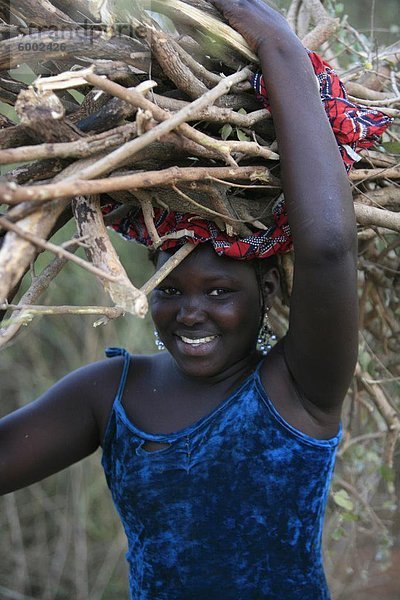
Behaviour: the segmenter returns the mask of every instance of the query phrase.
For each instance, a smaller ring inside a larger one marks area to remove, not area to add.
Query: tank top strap
[[[114,347],[110,347],[105,350],[106,357],[110,358],[118,356],[123,356],[124,362],[121,376],[116,396],[114,402],[120,403],[121,401],[125,386],[130,364],[130,360],[131,356],[127,350],[123,348]]]

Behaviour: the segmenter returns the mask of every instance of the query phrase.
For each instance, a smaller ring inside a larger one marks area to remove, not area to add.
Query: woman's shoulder
[[[123,348],[110,348],[105,350],[105,357],[86,364],[78,368],[69,375],[81,379],[85,386],[90,385],[97,385],[98,380],[104,383],[105,380],[114,379],[114,375],[117,376],[121,375],[125,364],[128,363],[129,370],[133,369],[137,370],[151,367],[163,355],[139,354],[133,354]]]
[[[70,375],[74,378],[81,392],[81,397],[86,399],[90,406],[97,423],[99,432],[104,432],[114,403],[120,392],[121,400],[126,388],[132,388],[132,382],[135,388],[145,390],[159,373],[165,360],[162,355],[140,355],[132,354],[122,349],[113,349],[106,358],[87,364]]]
[[[113,401],[117,393],[122,380],[126,379],[148,377],[151,371],[156,370],[160,362],[160,356],[156,355],[139,355],[131,354],[127,351],[123,349],[113,349],[109,353],[107,350],[107,357],[87,364],[70,373],[65,379],[65,383],[78,385],[85,394],[87,398],[96,403],[102,400],[109,401]]]

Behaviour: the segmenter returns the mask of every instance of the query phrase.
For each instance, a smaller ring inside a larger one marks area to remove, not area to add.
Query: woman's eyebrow
[[[242,284],[242,280],[240,278],[226,274],[216,274],[209,273],[201,274],[200,277],[198,271],[196,274],[196,280],[200,279],[209,285],[214,284],[228,283],[231,285],[238,285]],[[160,284],[166,283],[170,284],[180,282],[181,278],[177,273],[171,272]],[[185,276],[185,281],[187,279]]]
[[[205,277],[204,279],[212,284],[213,282],[218,283],[224,282],[226,283],[238,285],[242,283],[241,282],[240,278],[235,277],[224,274],[225,275],[210,275]]]

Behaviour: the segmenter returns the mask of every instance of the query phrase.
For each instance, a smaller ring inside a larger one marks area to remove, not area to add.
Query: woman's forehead
[[[178,276],[181,274],[189,274],[202,273],[217,274],[241,278],[244,276],[253,276],[255,279],[255,272],[251,261],[246,261],[236,260],[225,256],[221,256],[217,254],[211,244],[201,244],[175,268],[172,274]],[[157,268],[159,268],[172,256],[167,252],[160,252],[157,262]]]

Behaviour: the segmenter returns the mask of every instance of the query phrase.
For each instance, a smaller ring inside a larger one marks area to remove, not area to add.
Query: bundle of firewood
[[[271,208],[281,194],[279,154],[270,113],[259,105],[249,79],[258,68],[257,59],[243,38],[227,25],[207,0],[105,0],[101,1],[21,0],[14,3],[0,1],[0,100],[15,108],[14,119],[0,115],[0,164],[3,170],[0,185],[2,247],[0,251],[0,304],[6,314],[0,334],[0,346],[9,342],[24,323],[36,314],[72,311],[112,318],[127,312],[141,316],[147,311],[147,294],[193,247],[188,243],[141,289],[137,289],[127,276],[107,234],[106,225],[136,206],[141,208],[155,248],[161,243],[153,222],[153,207],[193,213],[215,221],[220,229],[243,236],[253,228],[266,228],[272,223]],[[355,103],[376,107],[395,120],[381,147],[364,151],[350,176],[359,228],[362,350],[369,358],[358,368],[358,393],[373,397],[390,432],[386,456],[389,462],[400,426],[399,417],[378,380],[400,377],[398,325],[400,200],[399,142],[396,132],[400,101],[398,66],[400,44],[378,50],[347,23],[329,15],[320,0],[293,0],[286,17],[307,48],[318,50],[335,67]],[[38,307],[38,300],[65,264],[71,259],[98,277],[114,303],[108,307]],[[34,280],[29,290],[15,301],[22,278],[44,248],[57,256]],[[60,246],[47,241],[70,218],[76,219],[76,236]],[[287,254],[282,261],[286,301],[291,289],[291,257]],[[101,203],[112,201],[118,208],[103,221]],[[74,253],[79,246],[85,247],[88,261],[78,258]],[[286,309],[283,301],[277,328],[283,327]]]

